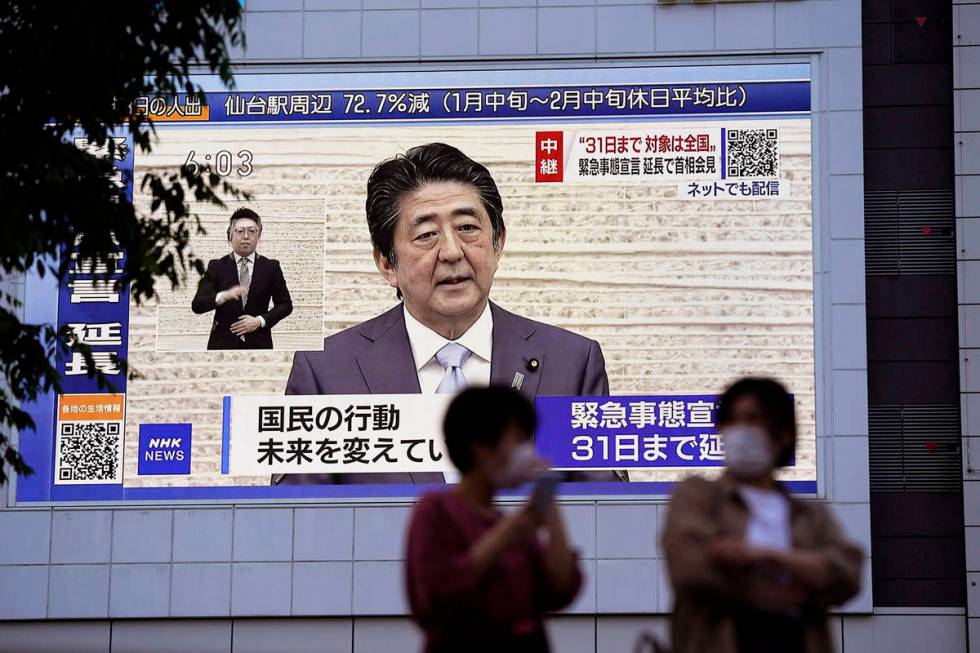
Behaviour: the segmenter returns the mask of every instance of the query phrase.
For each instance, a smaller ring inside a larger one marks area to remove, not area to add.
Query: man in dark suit
[[[366,207],[376,266],[403,302],[383,314],[325,339],[323,351],[295,353],[286,394],[355,394],[456,392],[469,385],[503,384],[517,389],[531,400],[537,395],[608,395],[604,358],[597,342],[563,329],[530,320],[502,309],[487,299],[506,238],[501,197],[488,169],[447,144],[435,143],[416,147],[377,166],[369,177]],[[442,474],[310,474],[278,476],[273,481],[288,484],[313,483],[402,483],[442,481]],[[616,480],[610,472],[601,472],[586,480]]]
[[[286,394],[412,394],[422,392],[402,306],[398,305],[379,316],[327,338],[323,351],[296,352],[286,390]],[[489,310],[492,317],[492,347],[489,384],[513,386],[529,399],[542,395],[589,396],[608,394],[608,383],[603,356],[598,343],[569,331],[519,316],[489,302]],[[340,374],[336,370],[352,370],[352,374]]]
[[[262,232],[261,218],[252,210],[244,207],[236,210],[230,218],[227,236],[233,251],[229,255],[210,261],[192,303],[192,310],[197,314],[215,311],[207,350],[252,349],[273,349],[272,329],[292,312],[292,303],[279,262],[259,255],[256,251]]]

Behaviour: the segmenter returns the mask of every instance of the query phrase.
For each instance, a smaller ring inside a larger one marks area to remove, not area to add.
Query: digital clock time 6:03
[[[198,175],[201,171],[208,172],[212,171],[220,176],[225,177],[229,176],[234,172],[243,178],[251,175],[254,169],[252,164],[253,160],[253,152],[243,149],[234,154],[227,150],[221,150],[213,154],[209,153],[198,155],[194,149],[189,152],[183,166],[188,168],[191,174]],[[236,156],[238,160],[236,167]]]

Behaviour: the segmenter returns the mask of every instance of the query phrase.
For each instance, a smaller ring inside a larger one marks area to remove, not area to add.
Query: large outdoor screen
[[[716,397],[732,380],[745,375],[775,376],[795,395],[799,433],[794,464],[780,473],[795,492],[816,492],[813,183],[810,67],[805,64],[768,64],[322,74],[239,75],[237,90],[209,92],[205,103],[184,97],[141,97],[138,108],[154,118],[158,140],[151,155],[136,154],[116,163],[137,207],[150,212],[150,198],[140,190],[142,175],[192,166],[214,172],[253,196],[221,206],[193,204],[206,233],[192,236],[191,250],[209,266],[205,280],[194,275],[176,292],[162,281],[158,301],[142,306],[94,279],[92,266],[77,258],[64,281],[29,280],[28,315],[70,327],[95,353],[95,363],[114,380],[116,393],[98,388],[77,351],[58,357],[65,392],[32,405],[39,432],[21,434],[20,447],[37,474],[18,480],[18,502],[411,496],[455,477],[442,444],[439,419],[451,394],[437,393],[425,360],[425,316],[409,314],[377,261],[366,214],[367,182],[375,166],[417,146],[445,143],[488,170],[502,201],[500,250],[485,312],[474,326],[471,383],[504,383],[535,401],[540,415],[535,447],[556,468],[574,472],[562,491],[580,495],[662,494],[685,473],[719,469],[724,459],[715,419]],[[252,239],[255,254],[244,264],[234,250],[236,239]],[[232,214],[244,206],[260,218],[232,223]],[[111,354],[128,361],[132,378],[124,378]],[[401,256],[401,273],[419,261]],[[127,265],[125,252],[118,252],[117,270]]]

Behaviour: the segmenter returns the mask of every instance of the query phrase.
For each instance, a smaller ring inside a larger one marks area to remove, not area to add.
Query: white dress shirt
[[[435,354],[450,341],[420,322],[403,306],[406,327],[418,377],[420,390],[424,394],[435,394],[446,372],[441,363],[435,358]],[[468,386],[489,386],[491,373],[492,333],[493,324],[491,311],[488,302],[483,312],[474,324],[454,341],[470,350],[471,354],[463,364],[461,370]],[[443,472],[446,483],[457,483],[461,476],[457,470]]]
[[[406,327],[422,393],[427,394],[435,393],[446,372],[434,355],[450,341],[417,320],[407,309],[403,307]],[[493,320],[489,302],[477,320],[467,331],[454,341],[467,348],[471,354],[464,363],[461,369],[468,386],[489,386],[490,382]]]
[[[249,256],[243,257],[234,252],[232,252],[236,267],[239,272],[239,280],[240,278],[240,263],[243,258],[247,259],[249,262],[249,267],[250,279],[254,278],[254,269],[255,261],[257,257],[257,253],[253,251]],[[216,294],[215,303],[220,306],[228,300],[224,290]],[[265,319],[262,316],[257,316],[263,329],[266,325]]]

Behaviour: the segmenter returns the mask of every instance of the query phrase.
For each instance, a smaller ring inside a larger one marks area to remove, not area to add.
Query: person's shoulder
[[[384,331],[382,326],[385,320],[391,321],[395,308],[381,315],[343,330],[324,339],[322,349],[294,352],[293,369],[307,367],[324,371],[319,377],[321,392],[332,393],[357,393],[367,391],[358,385],[350,386],[351,373],[355,368],[358,355],[364,352],[378,333]]]
[[[451,490],[438,490],[428,492],[422,495],[417,502],[414,508],[415,519],[435,519],[446,514],[452,510],[452,506],[455,502],[455,498]]]
[[[697,474],[692,474],[677,482],[674,487],[675,492],[680,490],[691,491],[703,491],[713,489],[721,485],[721,479],[713,479]]]
[[[401,303],[397,306],[373,318],[347,328],[324,339],[324,346],[322,351],[332,354],[338,354],[344,352],[349,352],[369,341],[373,341],[382,335],[395,324],[401,310]]]
[[[267,263],[272,265],[276,267],[281,267],[280,260],[272,258],[261,254],[257,254],[257,260],[263,260]]]
[[[430,509],[436,507],[446,505],[452,498],[449,490],[441,489],[426,492],[422,494],[416,503],[416,508]]]
[[[491,304],[494,317],[495,325],[502,321],[510,329],[516,330],[525,335],[534,334],[530,337],[538,338],[538,337],[565,350],[588,349],[596,344],[594,340],[566,329],[528,318],[506,310],[495,304]]]
[[[720,479],[712,479],[696,474],[688,476],[682,480],[674,484],[671,494],[672,496],[672,501],[704,501],[722,492],[723,490],[723,481]]]
[[[787,493],[785,495],[793,507],[794,511],[805,516],[814,522],[821,523],[834,520],[833,513],[825,502],[815,498],[800,498]]]
[[[234,264],[227,255],[219,257],[210,259],[207,264],[205,271],[205,274],[210,277],[223,276],[234,270]]]

